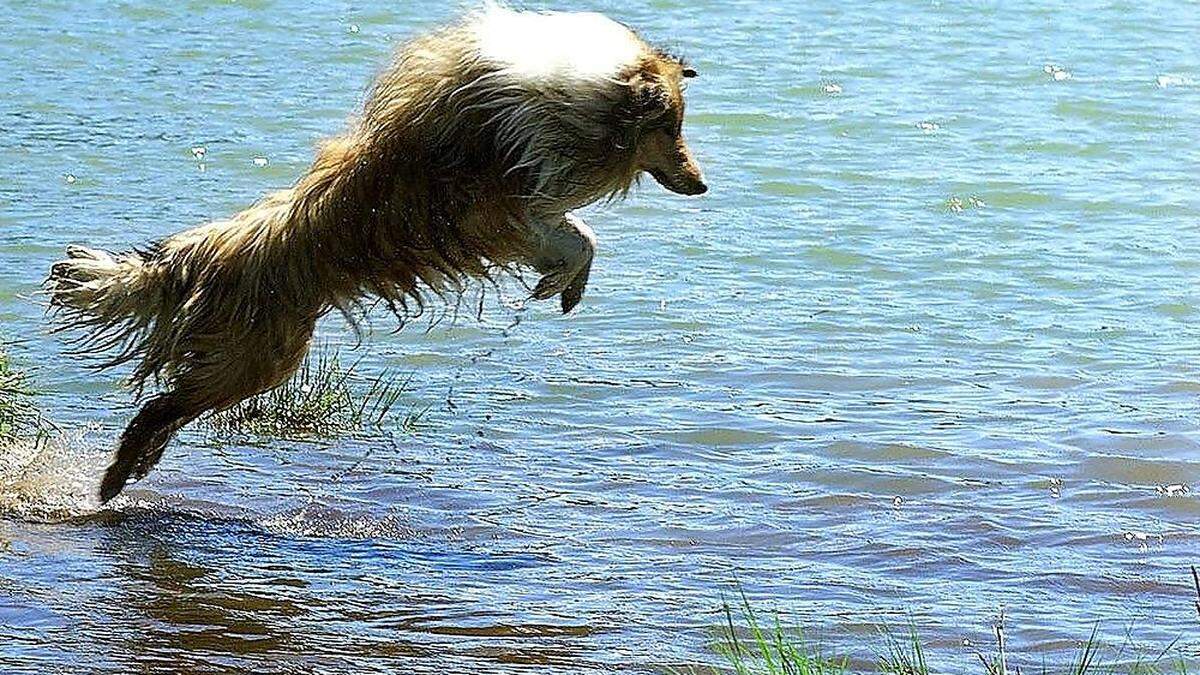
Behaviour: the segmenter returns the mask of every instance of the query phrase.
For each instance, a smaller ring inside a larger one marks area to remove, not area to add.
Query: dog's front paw
[[[568,270],[565,263],[559,263],[548,273],[541,278],[531,293],[532,298],[538,300],[545,300],[555,296],[565,290],[568,277]]]
[[[548,299],[561,294],[561,307],[564,314],[568,313],[578,305],[583,296],[590,273],[591,261],[589,258],[581,267],[568,266],[564,263],[542,278],[534,289],[531,295],[534,299],[541,300]]]
[[[557,295],[561,295],[561,304],[563,313],[569,313],[581,300],[590,274],[591,260],[589,259],[581,265],[569,265],[565,261],[558,264],[547,274],[541,278],[531,294],[534,299],[543,300],[551,298]]]
[[[569,313],[580,301],[585,290],[596,248],[596,237],[591,228],[574,214],[565,214],[544,240],[543,254],[534,265],[544,275],[530,294],[535,299],[544,300],[561,294],[561,305],[563,313]]]
[[[561,295],[561,304],[563,315],[571,312],[578,304],[581,300],[584,293],[590,272],[590,260],[586,267],[575,276],[563,291]]]

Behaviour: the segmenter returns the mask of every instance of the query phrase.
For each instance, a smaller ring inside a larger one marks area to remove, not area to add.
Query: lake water
[[[1200,16],[1195,2],[673,2],[587,2],[686,54],[702,75],[690,86],[688,134],[712,186],[702,199],[674,197],[648,180],[627,202],[588,211],[602,245],[583,306],[564,319],[550,302],[515,310],[490,301],[483,316],[402,330],[382,315],[359,347],[340,319],[322,325],[323,340],[375,372],[388,368],[413,377],[404,406],[432,406],[421,430],[338,441],[218,442],[199,430],[184,432],[155,473],[101,511],[88,496],[133,405],[116,372],[90,372],[51,335],[31,294],[64,246],[75,241],[119,249],[233,212],[303,172],[317,140],[341,128],[395,41],[452,16],[442,3],[158,2],[4,2],[0,15],[0,331],[45,392],[40,402],[70,438],[38,453],[11,451],[0,464],[0,670],[7,672],[646,672],[712,661],[707,647],[736,579],[762,610],[809,629],[828,649],[871,659],[877,626],[915,624],[947,670],[973,669],[1001,610],[1021,664],[1065,658],[1098,622],[1105,639],[1200,650],[1188,564],[1200,562]]]

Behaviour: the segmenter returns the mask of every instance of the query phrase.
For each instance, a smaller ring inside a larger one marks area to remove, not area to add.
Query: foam
[[[48,438],[32,438],[20,440],[0,450],[0,515],[8,515],[30,520],[59,520],[93,513],[101,508],[98,498],[99,482],[110,460],[111,448],[93,441],[90,428],[75,433],[59,433]]]

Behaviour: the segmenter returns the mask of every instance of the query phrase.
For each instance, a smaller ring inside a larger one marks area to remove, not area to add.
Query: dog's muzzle
[[[656,170],[651,170],[650,173],[655,180],[665,188],[678,194],[692,196],[703,194],[708,191],[708,187],[702,179],[689,176],[679,176]]]

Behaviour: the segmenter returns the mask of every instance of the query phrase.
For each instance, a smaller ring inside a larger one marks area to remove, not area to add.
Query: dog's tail
[[[75,344],[82,350],[103,352],[120,347],[120,354],[105,366],[129,360],[137,354],[141,338],[165,308],[165,285],[162,278],[163,271],[153,251],[138,251],[116,254],[79,246],[69,246],[66,251],[68,257],[53,264],[44,288],[49,296],[50,309],[59,319],[58,331],[83,329]]]

